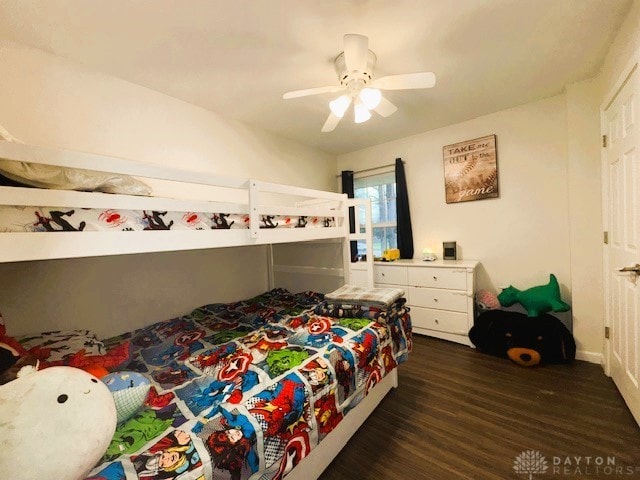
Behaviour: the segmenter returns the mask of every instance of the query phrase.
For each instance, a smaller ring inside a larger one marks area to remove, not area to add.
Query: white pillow
[[[41,188],[89,191],[96,191],[108,193],[147,196],[151,194],[152,190],[147,184],[130,176],[92,171],[88,170],[22,162],[0,159],[0,173],[11,180],[24,184]],[[16,143],[24,143],[12,135],[0,125],[0,140]]]
[[[152,191],[148,185],[130,176],[98,172],[81,169],[70,168],[40,164],[36,164],[0,159],[0,174],[14,181],[40,188],[89,191],[95,191],[108,193],[149,196]]]

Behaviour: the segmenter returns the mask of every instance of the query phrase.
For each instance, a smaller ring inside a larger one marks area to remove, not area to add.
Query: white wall
[[[212,112],[129,82],[85,69],[79,65],[40,51],[0,41],[0,121],[12,134],[28,143],[79,150],[238,177],[246,177],[329,190],[335,189],[335,157],[322,152],[225,118]]]
[[[228,119],[216,114],[129,82],[88,70],[82,66],[40,51],[0,41],[0,124],[22,140],[32,144],[66,148],[233,176],[245,177],[335,191],[335,157],[325,153]],[[0,266],[0,307],[12,335],[44,328],[89,326],[103,335],[120,332],[153,321],[166,319],[204,303],[237,299],[258,293],[267,287],[265,248],[258,247],[244,250],[219,250],[41,262]]]
[[[572,142],[569,162],[568,128],[581,139],[599,126],[593,110],[597,101],[591,85],[573,87],[569,93],[484,116],[465,122],[347,154],[338,156],[338,171],[346,169],[359,170],[392,163],[397,156],[405,161],[414,236],[415,257],[420,258],[423,247],[429,247],[441,255],[443,241],[456,240],[462,258],[479,260],[482,264],[478,277],[478,288],[499,291],[500,287],[510,285],[526,288],[548,282],[548,273],[554,273],[560,280],[563,298],[574,305],[576,339],[581,352],[595,352],[595,357],[602,352],[601,329],[602,295],[601,272],[599,264],[600,246],[593,238],[600,235],[599,180],[598,148],[589,143],[580,148]],[[497,135],[499,183],[500,198],[454,204],[445,204],[442,146],[490,134]],[[583,280],[596,277],[600,279],[572,298],[572,289],[587,287]],[[572,259],[572,250],[584,234],[588,239]],[[581,123],[577,117],[586,111],[591,115]],[[573,266],[581,280],[574,285]],[[586,150],[590,156],[583,164],[581,157]],[[587,258],[587,265],[577,264]]]
[[[572,310],[574,334],[580,351],[593,353],[597,356],[603,351],[604,333],[603,259],[602,254],[603,239],[600,153],[601,147],[599,106],[601,94],[601,83],[600,77],[567,86],[566,94],[567,102],[567,148],[570,242],[572,297]],[[591,355],[589,360],[600,362],[602,358]]]
[[[601,71],[603,90],[603,95],[610,92],[618,78],[631,59],[640,49],[640,0],[634,0],[631,8],[612,43],[606,57]]]
[[[567,169],[566,160],[566,112],[564,95],[485,116],[476,119],[347,154],[338,156],[338,170],[348,169],[359,170],[392,163],[397,156],[405,160],[416,258],[420,258],[423,247],[430,247],[441,256],[443,241],[456,240],[461,258],[481,260],[483,267],[479,276],[479,287],[494,289],[502,285],[526,286],[540,283],[548,272],[554,272],[565,287],[569,284]],[[445,204],[442,149],[444,145],[496,133],[497,142],[500,198],[453,204]]]
[[[267,267],[264,247],[245,247],[239,248],[176,252],[4,264],[0,265],[0,306],[10,334],[15,335],[52,329],[90,328],[103,338],[186,313],[198,306],[217,301],[227,302],[250,297],[266,289]]]

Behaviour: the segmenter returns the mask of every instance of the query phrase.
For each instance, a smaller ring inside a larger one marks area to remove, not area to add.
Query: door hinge
[[[607,147],[607,135],[602,135],[602,147],[605,148]]]
[[[603,234],[603,238],[604,244],[609,244],[609,236],[608,231],[604,231]]]
[[[609,339],[610,337],[610,327],[606,326],[608,327],[605,327],[605,339]]]

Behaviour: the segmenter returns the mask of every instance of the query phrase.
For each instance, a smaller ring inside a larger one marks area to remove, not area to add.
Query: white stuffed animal
[[[104,454],[113,436],[116,425],[116,410],[112,395],[104,383],[85,371],[70,367],[54,367],[38,371],[20,372],[18,378],[0,386],[0,477],[15,480],[53,479],[58,480],[83,480]]]

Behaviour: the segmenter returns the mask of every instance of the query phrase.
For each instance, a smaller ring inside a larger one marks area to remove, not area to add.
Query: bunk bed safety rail
[[[0,205],[29,206],[43,206],[48,205],[67,208],[96,208],[103,209],[156,210],[207,212],[246,213],[250,207],[245,203],[238,203],[211,201],[180,199],[161,197],[149,197],[111,194],[96,192],[88,192],[64,190],[53,190],[33,188],[11,187],[0,187]]]
[[[346,237],[348,233],[346,195],[337,193],[279,184],[244,178],[233,178],[139,162],[114,157],[0,141],[0,159],[128,175],[153,180],[170,182],[172,187],[167,189],[161,183],[158,195],[149,197],[93,192],[0,186],[0,208],[10,209],[14,207],[27,211],[29,216],[9,228],[0,226],[0,262],[111,255],[234,246],[285,243]],[[49,209],[76,211],[80,209],[120,210],[125,213],[148,212],[173,212],[180,215],[195,212],[239,215],[233,228],[215,227],[194,228],[189,231],[173,228],[163,232],[150,233],[120,230],[71,232],[56,230],[55,235],[50,231],[23,229],[35,219],[34,211]],[[275,216],[274,223],[280,220],[281,226],[294,227],[308,219],[322,228],[273,228],[265,218]],[[195,187],[206,188],[204,192]]]
[[[0,141],[0,158],[10,160],[72,168],[85,169],[100,172],[122,174],[163,180],[230,188],[247,189],[248,179],[222,176],[203,172],[180,169],[115,157],[55,148],[43,147],[5,141]]]
[[[345,236],[348,230],[348,226],[344,220],[347,209],[347,198],[346,194],[335,193],[260,181],[251,179],[249,185],[250,231],[251,238],[256,238],[265,233],[260,227],[260,218],[265,215],[292,215],[304,217],[310,216],[317,217],[327,217],[334,218],[336,226],[326,228],[334,228],[340,231],[339,236]],[[264,194],[270,194],[282,196],[288,199],[303,197],[311,197],[301,201],[294,201],[293,206],[283,205],[270,205],[263,202]]]

